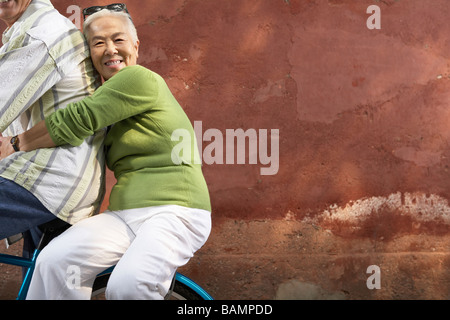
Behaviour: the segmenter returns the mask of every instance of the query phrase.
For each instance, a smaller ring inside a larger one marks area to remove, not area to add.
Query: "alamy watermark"
[[[77,5],[71,5],[67,7],[66,12],[68,15],[69,13],[68,19],[73,22],[78,29],[81,29],[82,21],[82,12],[81,8]]]
[[[366,273],[371,275],[367,278],[366,283],[367,288],[371,290],[376,289],[381,289],[381,270],[379,266],[375,265],[372,265],[367,268]]]
[[[66,285],[68,289],[73,290],[77,290],[81,288],[81,269],[79,266],[75,265],[69,265],[66,271]]]
[[[66,285],[68,289],[73,290],[77,290],[81,288],[81,270],[79,266],[75,265],[69,265],[66,271]],[[377,289],[381,289],[381,268],[377,265],[369,265],[366,271],[367,274],[370,274],[366,281],[366,285],[369,290]]]
[[[381,29],[381,10],[379,6],[375,5],[372,5],[367,8],[366,13],[372,15],[367,19],[366,24],[367,28],[371,30],[376,29]]]
[[[171,136],[172,141],[177,142],[171,153],[171,158],[174,164],[178,165],[182,163],[193,164],[247,164],[254,165],[259,164],[264,166],[260,168],[260,175],[277,175],[279,168],[279,129],[259,129],[248,129],[245,131],[242,129],[226,129],[224,134],[218,129],[211,128],[203,132],[203,125],[202,121],[194,121],[194,136],[186,129],[178,129],[174,130]],[[208,143],[204,148],[204,142]]]
[[[381,29],[381,10],[379,6],[375,5],[371,5],[367,8],[366,13],[372,15],[367,19],[366,24],[367,28],[372,30],[375,29]],[[75,24],[78,29],[81,29],[82,21],[82,12],[81,8],[77,5],[71,5],[67,7],[66,12],[69,15],[68,18],[70,20]]]

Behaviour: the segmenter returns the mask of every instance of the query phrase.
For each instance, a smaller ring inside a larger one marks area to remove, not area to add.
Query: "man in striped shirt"
[[[88,47],[80,31],[67,19],[57,12],[49,0],[0,0],[0,19],[6,22],[7,27],[2,36],[3,45],[0,49],[0,131],[5,136],[15,136],[32,127],[56,110],[92,94],[100,83],[91,63]],[[101,131],[90,137],[79,147],[66,147],[38,150],[31,152],[20,152],[20,141],[13,138],[11,142],[19,151],[0,161],[0,240],[32,229],[57,217],[72,224],[96,213],[100,206],[104,189],[104,164],[103,141],[105,132]]]

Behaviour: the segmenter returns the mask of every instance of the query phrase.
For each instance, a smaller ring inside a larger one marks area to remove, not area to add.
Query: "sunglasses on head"
[[[85,20],[87,16],[91,15],[104,9],[117,12],[126,12],[128,15],[129,13],[125,4],[123,3],[115,3],[110,5],[102,6],[93,6],[83,9],[83,19]]]

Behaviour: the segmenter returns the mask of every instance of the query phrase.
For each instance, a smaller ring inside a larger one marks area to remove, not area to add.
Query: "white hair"
[[[95,13],[89,16],[85,21],[83,25],[83,32],[85,36],[88,41],[88,32],[90,28],[90,26],[96,19],[107,16],[114,17],[120,17],[127,25],[131,34],[133,43],[136,44],[138,40],[137,31],[128,13],[122,12],[118,12],[105,9],[102,9],[102,10]]]

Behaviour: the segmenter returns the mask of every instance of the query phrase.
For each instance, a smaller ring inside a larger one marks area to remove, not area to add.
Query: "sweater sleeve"
[[[58,110],[45,119],[46,126],[53,141],[56,145],[70,144],[74,146],[78,146],[88,137],[94,134],[96,131],[120,121],[134,116],[150,110],[155,106],[158,98],[158,83],[153,73],[149,70],[140,66],[130,66],[121,70],[115,75],[103,84],[93,95],[78,102],[69,104],[66,108]]]

